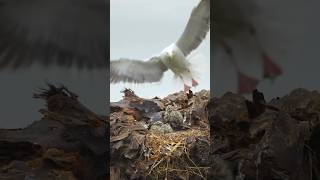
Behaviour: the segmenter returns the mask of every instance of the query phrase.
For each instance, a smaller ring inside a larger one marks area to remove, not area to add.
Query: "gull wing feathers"
[[[0,69],[5,68],[14,69],[31,65],[36,62],[45,66],[55,64],[68,67],[75,65],[79,68],[107,68],[109,64],[107,60],[109,36],[109,29],[107,26],[109,20],[107,12],[109,1],[105,0],[0,0]]]
[[[162,63],[160,58],[158,57],[154,57],[147,61],[134,60],[130,59],[125,59],[123,58],[115,61],[111,61],[110,64],[110,71],[111,83],[124,82],[142,83],[149,82],[156,82],[160,81],[163,75],[163,74],[167,69],[167,67]]]
[[[192,12],[185,29],[182,35],[178,40],[176,44],[186,57],[191,51],[192,51],[197,48],[205,37],[210,27],[210,0],[201,0],[201,1],[192,11]]]

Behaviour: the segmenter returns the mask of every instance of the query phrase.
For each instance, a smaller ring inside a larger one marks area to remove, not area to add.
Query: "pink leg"
[[[196,80],[192,79],[192,86],[194,87],[198,86],[198,82]]]
[[[264,62],[264,77],[267,78],[274,79],[278,76],[282,74],[282,70],[281,67],[280,67],[274,62],[272,60],[267,54],[263,53],[262,52],[262,56],[264,61],[263,64]]]
[[[238,71],[238,93],[241,94],[245,94],[250,93],[255,89],[256,89],[257,86],[259,82],[259,80],[244,74],[242,72]]]
[[[184,91],[185,93],[190,92],[188,91],[192,88],[191,87],[185,84],[184,85]]]

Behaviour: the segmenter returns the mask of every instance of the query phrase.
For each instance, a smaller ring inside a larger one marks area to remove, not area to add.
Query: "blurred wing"
[[[125,59],[121,59],[114,61],[110,61],[110,65],[111,65],[110,69],[111,83],[124,82],[142,83],[149,82],[156,82],[160,81],[163,75],[163,74],[167,69],[167,67],[161,62],[160,58],[153,58],[148,61],[144,61]]]
[[[176,44],[186,57],[191,51],[192,51],[197,48],[205,37],[206,35],[209,30],[210,24],[210,0],[201,0],[201,2],[193,9],[190,17],[186,27],[182,35],[176,43]]]
[[[55,64],[68,67],[75,65],[79,68],[106,68],[108,64],[107,62],[109,35],[109,28],[107,27],[109,20],[107,12],[109,1],[105,0],[0,0],[0,69],[7,68],[14,69],[31,65],[36,62],[45,66]]]

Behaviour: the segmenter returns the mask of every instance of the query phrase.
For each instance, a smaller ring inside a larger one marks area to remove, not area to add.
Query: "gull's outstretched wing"
[[[36,62],[42,65],[47,66],[53,64],[64,66],[76,66],[80,68],[93,68],[108,67],[108,54],[109,30],[108,26],[109,20],[107,11],[109,0],[0,0],[0,69],[6,68],[11,69],[26,67]]]
[[[114,61],[110,61],[110,74],[111,80],[110,78],[111,83],[124,82],[142,83],[151,82],[156,82],[160,81],[163,75],[163,74],[167,69],[167,67],[161,62],[160,58],[156,57],[154,57],[147,61],[133,60],[125,59],[121,59]]]
[[[201,0],[201,2],[193,9],[190,17],[186,27],[182,35],[176,43],[176,44],[186,57],[191,51],[192,51],[197,48],[205,37],[210,27],[210,0]]]

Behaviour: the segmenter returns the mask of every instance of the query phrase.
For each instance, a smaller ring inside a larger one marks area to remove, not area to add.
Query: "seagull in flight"
[[[193,87],[198,85],[198,83],[194,78],[194,73],[190,63],[188,60],[190,53],[198,47],[206,36],[210,28],[210,0],[200,0],[199,4],[193,9],[187,24],[180,38],[174,43],[167,47],[158,55],[151,57],[147,61],[125,58],[110,61],[110,77],[111,83],[125,82],[136,83],[151,83],[160,81],[167,70],[171,70],[174,74],[174,76],[181,79],[184,83],[184,91],[187,92]],[[191,86],[187,85],[191,83]]]
[[[24,69],[36,63],[46,67],[48,66],[55,65],[66,67],[73,67],[91,69],[109,68],[108,58],[109,52],[108,44],[109,42],[109,21],[107,8],[110,4],[109,0],[0,0],[0,70],[5,69]]]
[[[262,27],[266,27],[265,19],[261,19],[258,24],[254,19],[264,12],[262,8],[256,0],[245,0],[241,1],[237,0],[215,0],[213,7],[213,32],[215,37],[214,46],[217,51],[213,51],[213,55],[221,49],[216,47],[222,47],[222,49],[227,55],[223,60],[228,59],[234,66],[237,72],[238,80],[238,93],[243,94],[251,93],[255,89],[256,89],[259,82],[264,79],[270,79],[272,80],[283,74],[281,67],[273,60],[272,53],[271,55],[267,52],[259,38],[261,36],[266,36],[257,30]],[[241,58],[241,53],[246,54],[244,53],[249,52],[248,54],[258,53],[254,60],[261,62],[263,71],[263,78],[259,79],[250,76],[240,68],[239,64],[241,63],[248,64],[248,58]],[[239,47],[235,46],[235,43],[241,43],[240,52]],[[252,49],[250,42],[253,43],[256,48]],[[244,39],[252,40],[254,41],[244,41]],[[222,69],[224,68],[218,67]]]

